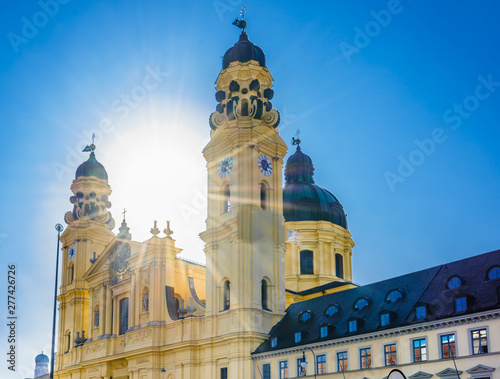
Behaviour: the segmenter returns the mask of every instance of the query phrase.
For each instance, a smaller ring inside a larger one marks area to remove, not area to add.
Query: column
[[[88,327],[88,331],[86,331],[87,335],[87,338],[90,339],[92,338],[92,332],[94,323],[93,320],[94,313],[93,308],[93,294],[94,290],[95,289],[91,288],[89,290],[89,312]]]
[[[141,290],[140,285],[141,281],[141,277],[137,277],[137,274],[135,274],[135,282],[134,282],[132,287],[132,291],[135,291],[135,296],[139,298],[139,302],[139,306],[136,306],[132,311],[134,312],[135,316],[135,321],[137,326],[140,326],[140,312],[142,308],[142,306],[140,303],[143,300],[140,298],[141,294]],[[137,271],[140,272],[142,271]]]
[[[325,270],[324,269],[324,245],[323,241],[318,243],[319,247],[319,269],[319,275],[324,275]]]
[[[165,322],[166,320],[166,305],[165,286],[166,282],[165,277],[166,269],[165,265],[167,263],[163,262],[160,266],[161,267],[160,276],[159,288],[160,292],[160,300],[159,304],[160,308],[160,321]],[[174,265],[174,262],[170,263]]]
[[[291,261],[292,259],[291,267],[292,271],[291,274],[295,276],[296,274],[297,276],[297,246],[296,242],[292,242],[291,245],[292,249],[291,250]]]
[[[112,296],[111,289],[109,283],[106,286],[106,297],[105,318],[106,316],[104,334],[107,335],[112,335]]]
[[[136,326],[135,310],[136,306],[136,298],[137,294],[135,290],[136,274],[132,272],[131,279],[130,293],[129,304],[129,329]],[[139,306],[140,304],[140,298],[139,300]]]
[[[336,275],[335,262],[335,253],[334,244],[332,243],[331,242],[330,247],[331,269],[331,271],[332,275]]]

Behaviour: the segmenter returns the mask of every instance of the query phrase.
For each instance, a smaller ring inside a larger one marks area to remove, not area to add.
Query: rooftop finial
[[[300,141],[299,137],[301,133],[299,129],[297,129],[296,133],[296,137],[292,137],[292,145],[297,145],[297,149],[298,148],[300,147],[301,139]]]
[[[123,213],[122,211],[123,216],[123,220],[125,223],[126,219],[126,212],[127,212],[125,208],[124,209]]]
[[[247,22],[245,21],[245,17],[246,7],[244,6],[243,5],[240,13],[241,19],[240,21],[238,18],[232,24],[243,30],[247,27]]]
[[[93,133],[92,138],[92,143],[91,145],[87,145],[84,149],[83,152],[89,152],[93,153],[96,148],[95,143],[94,145],[95,137],[95,133]]]

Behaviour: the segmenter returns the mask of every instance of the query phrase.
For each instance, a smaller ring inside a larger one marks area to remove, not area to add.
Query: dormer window
[[[334,305],[331,305],[327,307],[325,311],[325,316],[329,316],[330,317],[339,312],[339,310],[338,306]]]
[[[273,348],[277,346],[277,337],[273,337],[271,340],[271,347]]]
[[[305,311],[300,314],[298,319],[300,323],[305,323],[312,318],[312,315],[310,311]]]
[[[392,290],[391,293],[390,291],[386,297],[386,301],[390,303],[394,303],[398,301],[399,299],[403,297],[403,295],[401,291],[399,290]]]
[[[492,280],[500,278],[500,267],[498,266],[496,266],[492,268],[488,271],[488,280]]]
[[[415,308],[415,319],[418,320],[424,320],[426,317],[427,310],[425,305],[420,305]]]
[[[354,307],[355,310],[361,310],[368,306],[368,300],[365,298],[360,298],[355,302]]]
[[[386,326],[390,324],[390,313],[387,312],[385,313],[380,314],[380,326]]]
[[[326,338],[328,335],[329,329],[328,325],[321,325],[320,328],[320,338]]]
[[[467,309],[467,297],[463,296],[461,297],[459,297],[455,298],[455,311],[458,312],[465,312]]]
[[[302,338],[302,332],[296,332],[295,335],[295,343],[297,343],[301,342]]]
[[[457,276],[453,276],[448,280],[447,285],[448,289],[452,289],[459,288],[461,285],[461,281],[459,277]]]
[[[358,320],[356,319],[352,319],[348,321],[348,332],[351,333],[356,332],[358,329]]]

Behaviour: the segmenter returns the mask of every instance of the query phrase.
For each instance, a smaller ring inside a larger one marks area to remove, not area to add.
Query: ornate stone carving
[[[91,344],[86,345],[86,352],[87,354],[91,354],[103,351],[104,349],[105,351],[106,343],[105,341],[102,342],[94,344],[91,343]]]
[[[136,333],[131,335],[127,335],[127,343],[129,344],[133,344],[145,341],[146,339],[150,337],[151,333],[151,329],[147,329],[149,330],[141,330]]]
[[[140,358],[138,359],[137,359],[136,363],[139,364],[144,363],[148,363],[149,361],[149,359],[147,358]]]

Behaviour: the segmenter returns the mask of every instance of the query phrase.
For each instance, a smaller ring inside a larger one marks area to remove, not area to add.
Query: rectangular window
[[[320,338],[324,338],[328,336],[328,326],[324,326],[320,327]]]
[[[296,332],[295,335],[295,343],[299,343],[301,341],[301,337],[302,333],[300,332]]]
[[[280,361],[279,364],[279,378],[281,379],[288,378],[288,362],[286,361]]]
[[[221,373],[220,378],[223,379],[227,379],[227,367],[223,367],[225,368],[221,368]]]
[[[351,332],[355,332],[357,329],[357,320],[350,320],[348,323],[348,331]]]
[[[300,267],[301,275],[314,274],[313,261],[313,251],[309,250],[302,250],[304,251],[300,251]]]
[[[306,365],[302,365],[302,363],[306,361],[304,358],[298,358],[297,361],[297,377],[304,377],[307,375],[307,371],[306,370],[307,366]]]
[[[427,351],[426,340],[424,337],[423,339],[419,339],[413,340],[412,344],[413,348],[413,356],[414,362],[419,362],[426,361],[427,359]]]
[[[441,354],[443,359],[447,358],[456,357],[455,346],[455,335],[453,334],[449,334],[447,335],[443,335],[440,337],[441,347]]]
[[[384,346],[384,348],[385,366],[392,366],[397,364],[397,355],[396,344],[390,344]]]
[[[348,370],[348,359],[347,352],[341,352],[337,353],[337,370],[340,372],[344,372]]]
[[[326,355],[318,355],[317,358],[317,374],[326,374]]]
[[[360,350],[360,369],[367,369],[372,367],[371,358],[371,348],[363,348],[361,349]]]
[[[471,331],[472,342],[473,354],[475,355],[488,353],[488,349],[487,330],[485,329],[481,329],[477,330]]]
[[[265,363],[267,364],[263,364],[262,368],[263,372],[263,379],[271,379],[271,364],[269,363]]]
[[[385,326],[389,325],[390,321],[390,314],[388,313],[384,313],[380,315],[380,324],[381,326]]]
[[[277,346],[277,337],[273,337],[271,340],[271,347],[273,348]]]
[[[119,305],[119,314],[120,318],[119,323],[119,335],[125,334],[127,332],[128,328],[128,322],[129,302],[129,298],[125,298],[120,300]]]
[[[467,310],[467,304],[466,297],[455,298],[455,308],[456,312],[462,312]]]
[[[415,310],[416,320],[422,320],[426,318],[426,306],[417,306]]]

